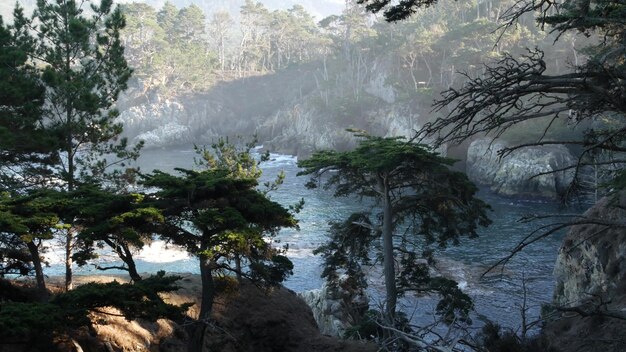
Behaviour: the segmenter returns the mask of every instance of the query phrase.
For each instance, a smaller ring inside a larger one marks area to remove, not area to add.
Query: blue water
[[[556,234],[530,246],[512,259],[502,271],[497,271],[481,279],[480,275],[493,263],[505,256],[519,241],[537,227],[537,223],[528,224],[518,221],[521,217],[530,214],[547,214],[561,211],[559,204],[537,201],[517,201],[496,196],[483,189],[479,196],[491,205],[493,210],[490,216],[494,222],[489,228],[481,230],[479,239],[465,240],[458,246],[438,251],[440,271],[459,281],[460,285],[475,301],[476,312],[475,317],[483,316],[514,329],[519,328],[520,310],[523,294],[521,277],[525,278],[527,292],[528,320],[538,319],[540,305],[551,300],[554,283],[552,272],[558,250],[563,234]],[[320,258],[313,255],[312,251],[325,241],[325,235],[329,221],[342,220],[351,212],[362,209],[364,205],[356,199],[332,197],[332,191],[319,188],[312,190],[304,188],[307,177],[297,177],[296,158],[273,154],[271,160],[262,165],[263,173],[262,181],[271,180],[282,170],[286,175],[283,186],[270,194],[272,199],[286,206],[294,204],[301,198],[305,199],[305,207],[298,215],[300,230],[284,230],[278,235],[279,245],[289,245],[288,255],[295,265],[294,275],[284,284],[295,292],[319,288],[322,283],[320,276]],[[159,169],[170,172],[175,167],[192,168],[195,153],[189,149],[152,150],[144,151],[138,163],[144,172]],[[183,256],[175,260],[153,260],[149,257],[137,260],[139,271],[150,273],[159,270],[198,273],[197,260]],[[419,317],[415,321],[428,321],[436,300],[426,297],[409,297],[402,301],[405,310]],[[370,275],[372,295],[375,299],[380,296],[382,281],[380,274],[375,271]],[[54,275],[63,273],[61,265],[57,264],[48,268],[47,274]],[[77,269],[78,274],[95,273],[94,269],[86,267]],[[581,211],[569,209],[568,212]]]

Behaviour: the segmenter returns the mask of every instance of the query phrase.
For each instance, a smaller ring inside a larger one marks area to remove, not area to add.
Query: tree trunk
[[[126,252],[125,261],[128,267],[129,275],[133,282],[137,282],[142,280],[142,278],[137,271],[136,265],[133,258],[132,259],[132,254],[127,246],[124,246],[124,251]]]
[[[73,247],[72,245],[73,239],[72,230],[68,229],[66,233],[66,239],[65,237],[66,242],[65,247],[65,288],[67,292],[73,289],[73,285],[72,278],[73,275],[72,270],[72,251]]]
[[[65,103],[65,112],[66,116],[65,127],[66,140],[65,151],[67,154],[68,175],[66,180],[68,193],[74,191],[75,174],[73,136],[72,126],[73,118],[73,104],[72,97],[67,96]],[[65,288],[67,292],[73,288],[72,277],[72,268],[73,234],[72,232],[73,226],[72,226],[66,231],[65,262]],[[71,57],[72,52],[70,47],[67,43],[64,49],[65,55],[65,67],[66,81],[71,75],[71,66],[72,62]],[[69,21],[66,14],[64,27],[69,35]],[[72,218],[70,225],[73,225],[73,220]]]
[[[129,247],[126,243],[117,243],[110,239],[107,239],[103,241],[112,248],[118,255],[121,260],[126,264],[129,275],[133,282],[137,282],[142,280],[142,278],[139,274],[136,267],[136,263],[134,261],[132,253]]]
[[[202,352],[204,337],[208,320],[210,319],[215,292],[215,285],[212,275],[211,264],[205,255],[200,255],[200,268],[202,287],[202,292],[200,312],[196,323],[191,325],[190,338],[188,348],[188,352]]]
[[[26,243],[31,256],[33,265],[35,270],[36,281],[39,299],[43,302],[47,301],[49,297],[48,292],[46,288],[45,281],[40,254],[39,251],[39,246],[32,241]]]
[[[241,283],[243,279],[242,276],[241,258],[237,253],[235,256],[236,273],[236,277],[239,283]]]
[[[395,280],[395,261],[393,247],[393,232],[392,209],[389,186],[388,181],[385,177],[379,176],[379,188],[383,194],[383,204],[382,202],[383,212],[382,245],[383,249],[383,270],[385,282],[386,296],[385,317],[389,323],[393,325],[395,317],[397,298],[397,290]]]

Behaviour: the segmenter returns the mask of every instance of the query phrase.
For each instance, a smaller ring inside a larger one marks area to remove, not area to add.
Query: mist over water
[[[520,323],[520,307],[523,301],[522,277],[526,281],[528,320],[538,319],[541,304],[551,301],[554,283],[552,272],[563,234],[556,234],[528,247],[512,259],[503,270],[497,270],[483,278],[481,276],[489,266],[504,256],[523,238],[540,225],[536,222],[530,223],[519,222],[521,217],[531,214],[537,215],[561,212],[559,204],[540,201],[518,201],[493,195],[484,189],[478,196],[492,206],[491,218],[494,222],[490,227],[480,230],[480,238],[462,241],[460,245],[437,251],[437,271],[458,281],[460,287],[474,299],[476,310],[474,317],[475,325],[481,325],[481,316],[498,322],[505,327],[518,328]],[[321,278],[321,258],[313,255],[313,250],[325,241],[329,221],[342,221],[352,212],[363,210],[370,205],[360,203],[356,198],[334,198],[332,191],[321,188],[311,190],[304,187],[307,177],[297,177],[297,157],[275,154],[271,154],[271,160],[262,164],[263,174],[261,182],[273,180],[281,170],[285,172],[285,180],[278,190],[270,193],[270,197],[284,206],[293,205],[304,197],[306,204],[298,215],[300,230],[286,229],[279,233],[276,246],[288,246],[288,256],[294,263],[294,274],[285,282],[285,286],[297,292],[320,288],[323,282]],[[157,240],[136,256],[139,272],[154,273],[159,270],[184,273],[198,273],[198,262],[183,250]],[[193,168],[195,152],[190,148],[144,150],[138,163],[144,173],[157,169],[172,173],[176,167]],[[435,297],[417,297],[410,296],[400,301],[400,305],[418,323],[432,322],[432,314],[437,301]],[[375,308],[382,296],[383,290],[382,270],[371,270],[370,283],[371,306]],[[48,275],[59,275],[63,274],[62,255],[53,249],[48,255],[52,266],[46,271]],[[103,274],[89,266],[75,269],[77,274]],[[116,264],[115,256],[104,256]],[[112,270],[104,273],[120,273]]]

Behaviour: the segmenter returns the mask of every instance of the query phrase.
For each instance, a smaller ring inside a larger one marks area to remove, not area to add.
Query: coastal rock
[[[563,193],[573,178],[573,171],[569,170],[563,171],[556,171],[574,164],[576,161],[566,147],[562,145],[534,146],[518,149],[501,158],[498,152],[508,146],[506,143],[486,138],[473,141],[468,149],[467,160],[467,174],[472,181],[483,185],[489,185],[492,190],[499,194],[509,196],[556,198]]]
[[[169,123],[146,132],[140,134],[133,139],[134,144],[140,141],[143,141],[146,148],[162,147],[177,145],[183,142],[187,142],[191,141],[191,134],[189,128],[175,123]]]
[[[616,227],[608,228],[602,225],[594,224],[575,225],[571,228],[564,240],[557,259],[554,271],[556,279],[556,285],[554,297],[554,303],[559,306],[578,306],[595,297],[602,297],[606,300],[614,300],[618,296],[624,296],[626,287],[626,229],[622,227]],[[588,219],[603,223],[618,222],[624,223],[626,216],[626,192],[622,192],[619,196],[612,198],[603,198],[583,215]]]
[[[321,289],[306,291],[299,294],[311,309],[316,322],[322,334],[332,336],[342,337],[344,333],[368,308],[368,299],[363,291],[355,292],[344,285],[347,278],[340,278],[339,283],[337,287],[324,283]]]
[[[565,238],[559,252],[554,271],[556,282],[553,303],[557,308],[556,313],[546,315],[546,324],[542,331],[547,340],[562,352],[626,352],[626,339],[623,334],[626,329],[626,255],[626,230],[623,226],[626,215],[626,192],[624,191],[612,198],[603,198],[583,215],[597,224],[583,224],[572,227]],[[622,227],[605,228],[602,223],[621,222]],[[582,315],[573,311],[588,312]],[[562,309],[571,309],[565,313]]]
[[[234,297],[226,297],[223,305],[216,304],[215,318],[217,322],[216,327],[208,332],[205,339],[206,343],[203,350],[210,351],[233,352],[263,351],[306,352],[310,351],[329,352],[351,351],[358,352],[376,351],[377,347],[372,344],[349,341],[321,335],[310,309],[301,298],[292,291],[282,288],[277,288],[269,291],[260,289],[253,285],[247,283]]]
[[[470,144],[467,153],[467,167],[466,171],[469,178],[474,182],[483,185],[490,185],[493,183],[495,176],[501,165],[500,159],[496,152],[505,148],[506,144],[499,141],[493,141],[490,139],[478,139]]]
[[[355,145],[354,137],[346,129],[351,128],[364,130],[373,135],[388,136],[413,136],[419,125],[420,108],[417,104],[399,100],[393,87],[387,83],[392,63],[388,58],[378,60],[363,78],[363,89],[357,97],[347,93],[347,86],[340,85],[329,91],[322,90],[310,75],[321,68],[315,65],[289,68],[272,74],[248,77],[228,82],[220,82],[205,92],[163,96],[137,82],[120,100],[118,107],[122,113],[117,121],[124,125],[124,136],[133,141],[143,140],[148,148],[155,148],[187,144],[211,144],[216,136],[231,136],[256,137],[260,143],[273,152],[308,157],[313,151],[326,149],[347,150]]]

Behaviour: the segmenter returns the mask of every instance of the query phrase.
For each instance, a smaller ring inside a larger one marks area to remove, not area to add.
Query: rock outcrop
[[[556,285],[553,303],[557,308],[555,312],[560,314],[551,314],[542,332],[548,341],[560,351],[567,352],[626,352],[626,338],[624,334],[626,327],[626,226],[626,191],[613,198],[603,198],[583,215],[592,222],[571,227],[563,242],[555,266]],[[622,227],[605,227],[604,223],[621,223]]]
[[[416,104],[398,100],[394,88],[386,83],[391,63],[383,59],[375,63],[362,83],[364,89],[357,98],[346,92],[346,87],[340,85],[328,91],[321,92],[314,77],[320,69],[315,63],[287,69],[271,74],[218,83],[207,92],[176,96],[163,97],[142,87],[140,81],[118,103],[121,114],[119,120],[124,126],[124,136],[135,142],[143,139],[148,147],[164,147],[194,143],[209,144],[219,136],[256,136],[258,141],[273,152],[306,157],[316,150],[325,149],[345,150],[354,146],[354,138],[345,129],[352,128],[365,130],[371,134],[385,136],[411,136],[420,128],[418,108]]]
[[[269,291],[265,291],[248,284],[234,296],[223,301],[225,305],[216,305],[215,317],[219,325],[213,331],[208,333],[204,350],[209,351],[234,352],[262,351],[301,352],[317,351],[324,352],[373,352],[377,350],[376,345],[338,339],[321,335],[309,307],[294,292],[281,288]]]
[[[576,161],[566,147],[562,145],[537,146],[518,149],[501,158],[498,152],[508,146],[505,142],[484,138],[472,142],[467,153],[467,174],[472,181],[482,185],[487,185],[497,194],[508,196],[556,198],[563,193],[573,178],[572,170],[556,171],[574,164]]]
[[[344,285],[345,278],[340,278],[338,287],[332,286],[325,282],[321,289],[306,291],[299,294],[311,309],[316,322],[321,332],[326,335],[333,336],[342,337],[347,329],[367,311],[369,299],[363,291],[355,292]]]
[[[568,233],[564,240],[558,255],[554,271],[556,279],[556,285],[554,297],[554,303],[559,306],[577,306],[585,303],[589,300],[600,297],[608,301],[618,296],[626,295],[626,192],[622,192],[619,196],[612,198],[603,198],[583,215],[590,223],[573,226]],[[621,223],[622,227],[601,225],[605,223]]]

